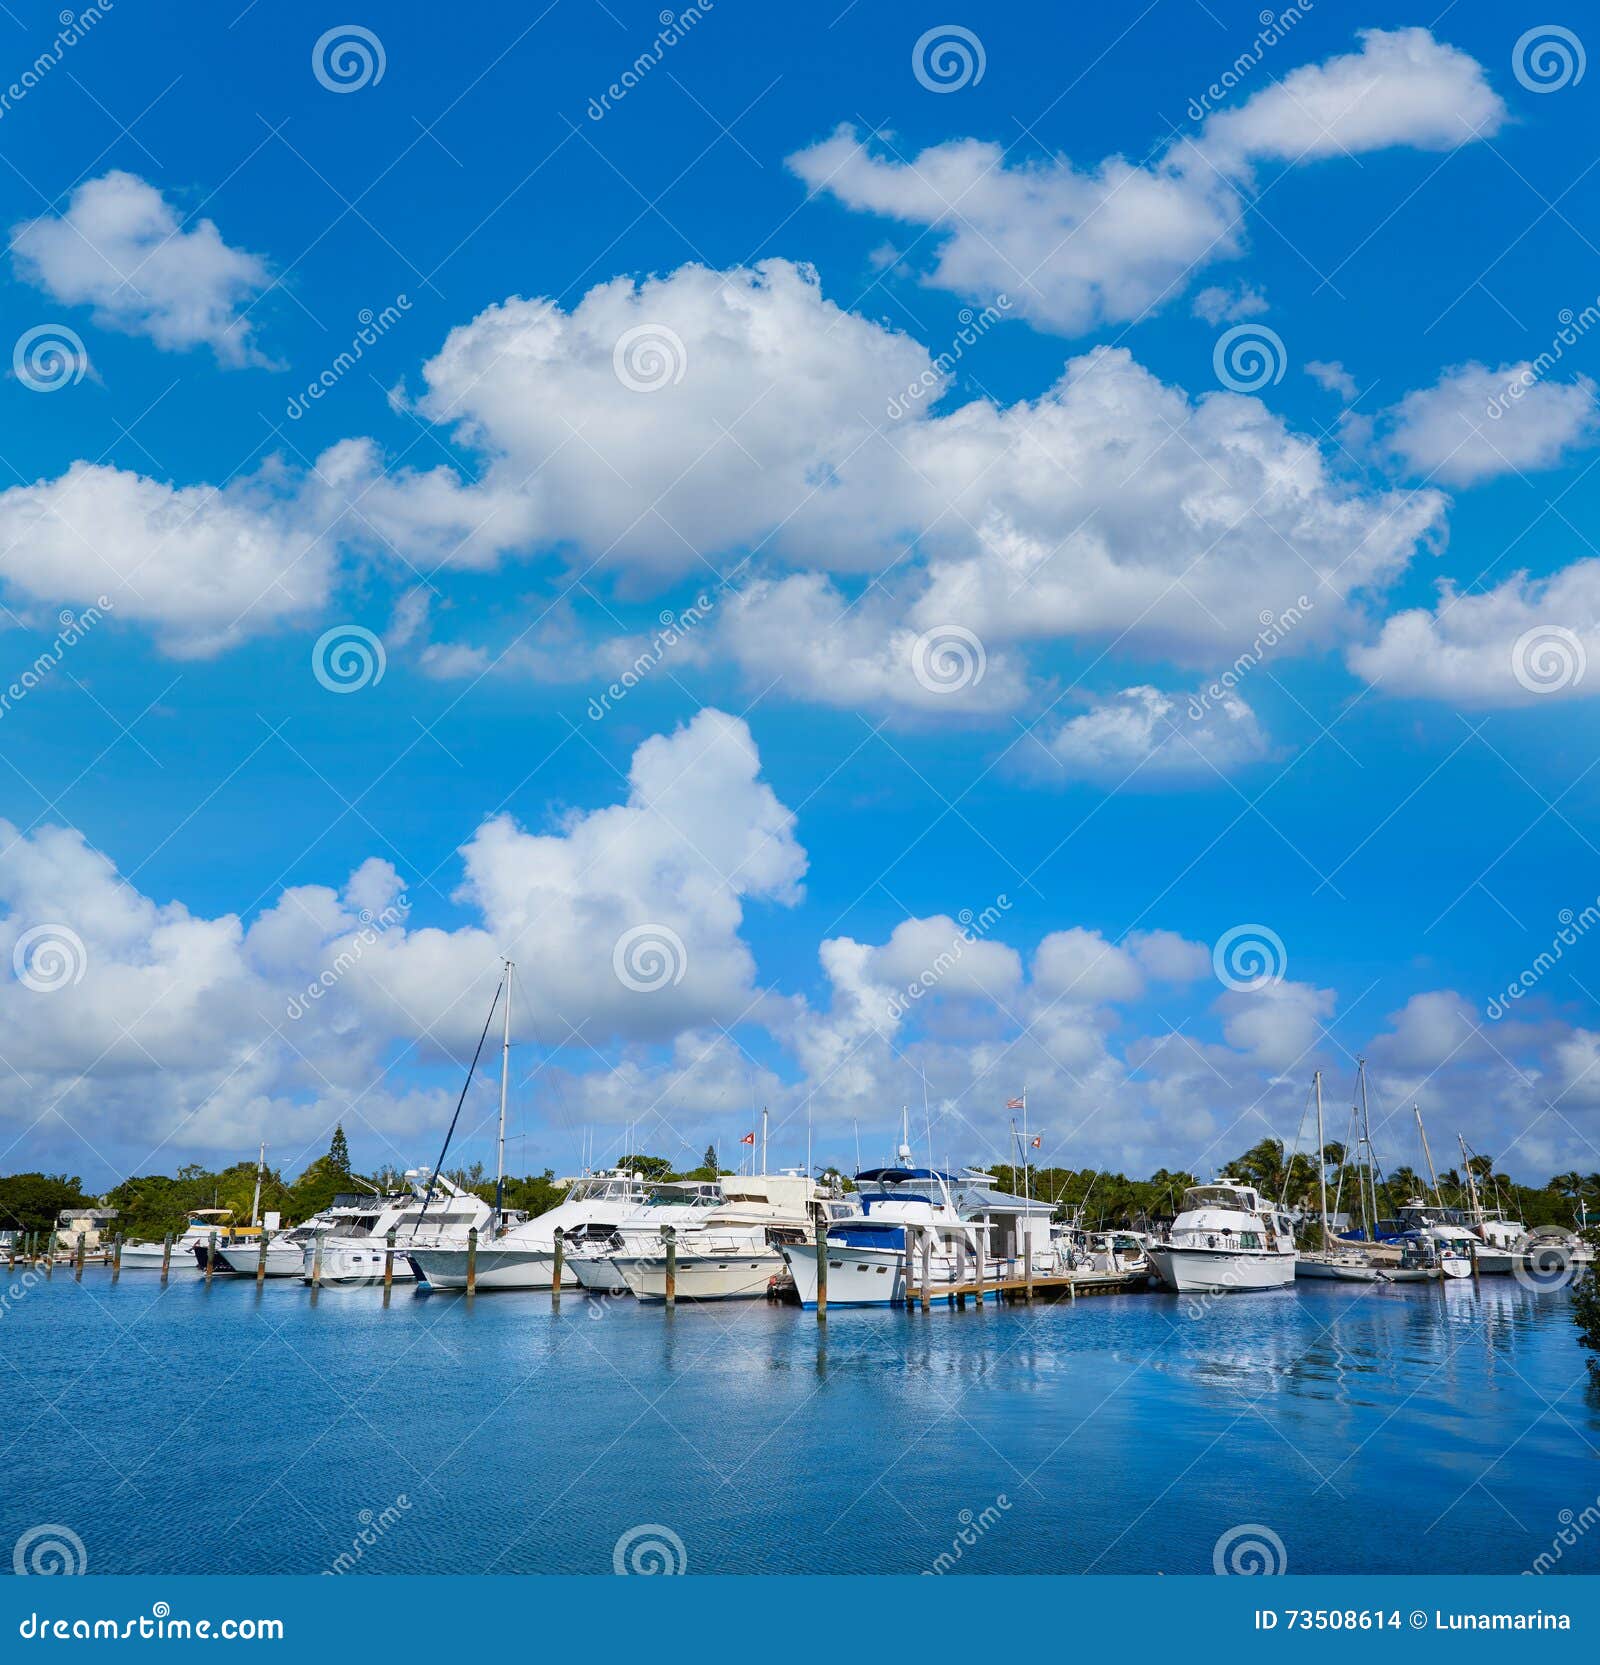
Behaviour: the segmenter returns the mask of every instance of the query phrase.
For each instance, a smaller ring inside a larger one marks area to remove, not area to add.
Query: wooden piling
[[[907,1226],[904,1230],[904,1254],[902,1298],[908,1311],[914,1304],[913,1269],[913,1242],[911,1229]]]
[[[828,1275],[827,1224],[819,1219],[815,1228],[815,1237],[817,1264],[816,1273],[816,1309],[819,1326],[826,1323],[827,1305],[827,1279]]]
[[[47,1280],[52,1278],[56,1254],[57,1238],[57,1233],[53,1228],[49,1235],[46,1254],[46,1276]]]
[[[255,1279],[258,1289],[265,1283],[268,1242],[267,1233],[263,1230],[258,1243],[258,1253]]]
[[[17,1239],[14,1235],[8,1243],[8,1274],[14,1269],[17,1257]]]
[[[112,1254],[112,1284],[119,1282],[122,1263],[123,1235],[119,1233],[114,1238]]]
[[[930,1310],[929,1284],[930,1280],[931,1249],[930,1234],[924,1233],[922,1239],[921,1262],[921,1308],[926,1315]]]
[[[976,1252],[976,1269],[977,1305],[980,1311],[984,1309],[985,1295],[985,1259],[982,1227],[980,1227]],[[997,1301],[1000,1299],[997,1280]]]
[[[86,1256],[86,1233],[80,1231],[74,1258],[74,1273],[75,1281],[81,1282]]]
[[[169,1280],[171,1254],[173,1245],[173,1238],[171,1233],[167,1233],[163,1240],[163,1252],[161,1276],[161,1282],[164,1286]]]
[[[663,1229],[666,1251],[665,1294],[666,1307],[670,1310],[675,1308],[676,1289],[677,1252],[675,1228],[667,1225]]]
[[[383,1287],[383,1303],[386,1307],[391,1303],[396,1235],[396,1228],[391,1225],[386,1234],[386,1242]]]
[[[468,1238],[466,1281],[466,1293],[470,1296],[475,1294],[477,1277],[478,1227],[473,1227],[469,1229]]]
[[[213,1231],[208,1234],[206,1262],[204,1275],[205,1283],[209,1286],[212,1282],[216,1257],[217,1233]]]
[[[964,1288],[966,1273],[966,1248],[964,1235],[957,1238],[954,1279],[954,1291],[950,1304],[958,1310],[965,1310],[966,1302]]]
[[[552,1311],[559,1311],[561,1302],[561,1286],[564,1273],[564,1228],[556,1227],[554,1231],[554,1254],[552,1284]]]
[[[1034,1298],[1032,1250],[1031,1234],[1024,1239],[1024,1279],[1025,1287],[1024,1298],[1026,1303],[1031,1304]]]
[[[311,1285],[314,1294],[320,1287],[322,1270],[323,1250],[323,1234],[319,1231],[314,1240],[314,1246]]]

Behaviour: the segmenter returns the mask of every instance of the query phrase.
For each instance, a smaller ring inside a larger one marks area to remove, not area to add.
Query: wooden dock
[[[1032,1279],[1012,1274],[964,1282],[941,1283],[932,1281],[924,1288],[918,1281],[906,1281],[904,1300],[907,1308],[928,1307],[937,1302],[963,1311],[969,1301],[976,1307],[986,1300],[1008,1304],[1033,1301],[1054,1302],[1108,1294],[1145,1293],[1159,1287],[1154,1274],[1142,1272],[1102,1272],[1082,1271],[1070,1274],[1035,1275]]]

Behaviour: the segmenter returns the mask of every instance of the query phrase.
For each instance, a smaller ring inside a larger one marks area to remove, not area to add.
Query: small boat
[[[1321,1071],[1317,1070],[1313,1076],[1316,1110],[1317,1162],[1321,1248],[1297,1254],[1294,1275],[1298,1279],[1372,1283],[1378,1281],[1379,1271],[1370,1259],[1355,1249],[1333,1247],[1328,1211]]]
[[[724,1201],[720,1181],[678,1181],[651,1183],[643,1203],[613,1226],[607,1221],[591,1219],[568,1236],[565,1263],[581,1288],[590,1293],[608,1295],[628,1294],[626,1281],[614,1260],[617,1255],[639,1252],[660,1238],[662,1226],[671,1225],[678,1231],[693,1230],[705,1215]]]
[[[160,1270],[165,1262],[174,1267],[195,1263],[198,1255],[203,1253],[214,1232],[220,1241],[227,1235],[233,1211],[229,1209],[197,1209],[190,1211],[184,1231],[173,1239],[168,1261],[166,1246],[161,1242],[128,1242],[122,1246],[121,1265],[123,1270]]]
[[[1184,1192],[1181,1209],[1165,1239],[1151,1241],[1148,1252],[1152,1267],[1166,1287],[1179,1293],[1200,1292],[1214,1293],[1287,1287],[1294,1281],[1297,1256],[1290,1221],[1281,1210],[1263,1201],[1255,1187],[1225,1176],[1208,1185],[1193,1186]]]
[[[937,1170],[899,1166],[864,1170],[856,1175],[855,1210],[837,1215],[827,1226],[825,1241],[828,1267],[827,1294],[829,1306],[884,1306],[903,1303],[906,1294],[905,1263],[909,1237],[915,1277],[920,1279],[925,1245],[929,1283],[953,1283],[959,1273],[976,1279],[982,1228],[959,1211],[954,1195],[955,1177]],[[780,1250],[803,1308],[815,1308],[818,1295],[818,1253],[815,1239],[784,1243]],[[901,1144],[902,1159],[909,1159],[909,1145]]]
[[[817,1220],[828,1220],[827,1203],[837,1200],[831,1188],[794,1169],[783,1173],[724,1177],[722,1204],[706,1212],[700,1225],[676,1240],[674,1298],[689,1301],[762,1298],[787,1271],[783,1248],[811,1242]],[[618,1254],[614,1262],[635,1298],[650,1302],[666,1299],[668,1257],[664,1238],[633,1254]]]

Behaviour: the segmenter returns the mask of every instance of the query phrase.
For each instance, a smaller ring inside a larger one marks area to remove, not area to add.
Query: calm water
[[[759,1303],[665,1312],[568,1295],[553,1316],[548,1295],[431,1296],[400,1288],[386,1311],[379,1290],[323,1290],[315,1307],[302,1285],[175,1282],[89,1269],[81,1286],[61,1274],[9,1301],[0,1322],[5,1382],[0,1549],[38,1523],[64,1523],[85,1542],[90,1572],[319,1572],[373,1520],[357,1572],[609,1572],[618,1538],[637,1526],[666,1527],[682,1541],[690,1571],[918,1572],[950,1549],[967,1510],[976,1521],[956,1569],[965,1572],[1208,1572],[1218,1536],[1240,1525],[1269,1527],[1283,1542],[1289,1571],[1521,1571],[1600,1495],[1600,1405],[1589,1393],[1564,1293],[1533,1295],[1507,1277],[1448,1287],[1356,1288],[1326,1285],[1218,1301],[1199,1318],[1170,1296],[1129,1296],[987,1313],[837,1311],[820,1349],[813,1316]],[[1600,1526],[1563,1551],[1561,1571],[1600,1571]]]

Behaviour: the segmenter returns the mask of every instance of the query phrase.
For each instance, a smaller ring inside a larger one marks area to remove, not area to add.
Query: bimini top
[[[930,1169],[882,1168],[858,1172],[855,1177],[856,1182],[897,1183],[936,1180],[951,1185],[958,1183],[954,1177],[943,1172]]]

